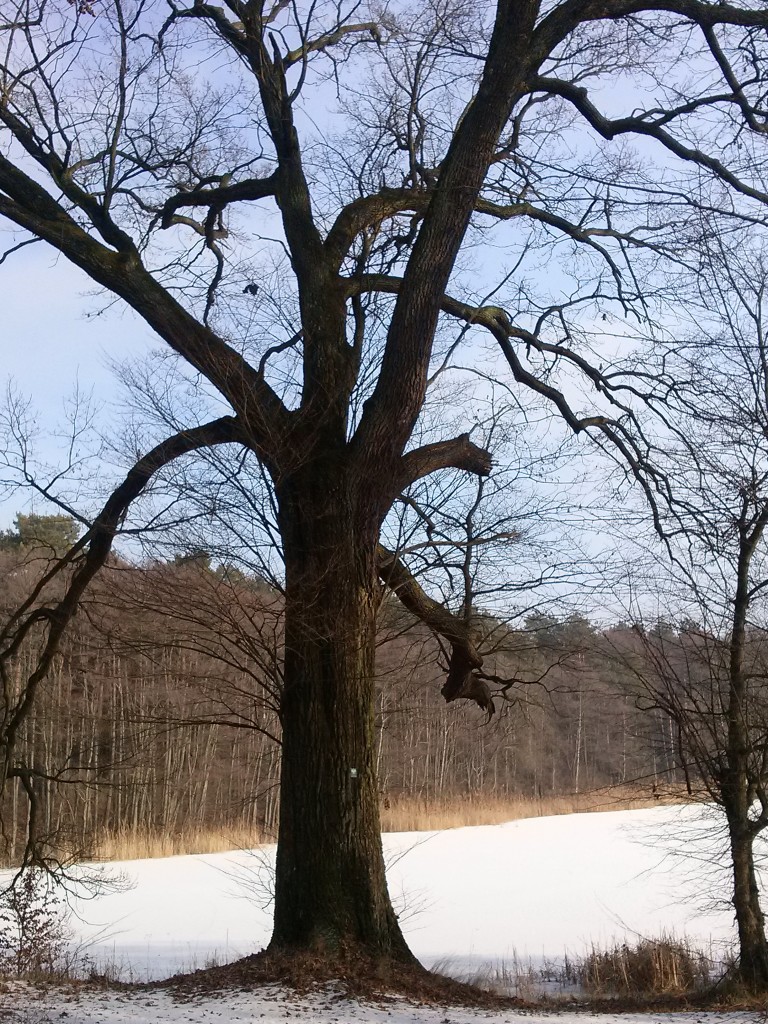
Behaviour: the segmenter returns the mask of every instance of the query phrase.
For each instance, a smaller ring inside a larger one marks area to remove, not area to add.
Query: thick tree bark
[[[750,568],[753,555],[768,520],[768,505],[750,525],[751,510],[748,493],[744,493],[739,522],[739,547],[730,644],[729,683],[729,697],[727,709],[727,770],[722,781],[722,798],[728,824],[733,873],[733,901],[739,939],[739,979],[752,991],[768,991],[768,942],[766,938],[764,917],[761,909],[753,853],[756,829],[750,818],[749,753],[751,747],[748,706],[748,678],[746,666],[747,624],[750,605]]]
[[[739,979],[752,991],[768,991],[768,941],[766,941],[764,917],[761,909],[753,855],[753,834],[741,823],[729,822],[731,851],[733,868],[733,902],[739,939]]]
[[[388,895],[381,842],[374,740],[374,644],[377,595],[376,550],[378,523],[360,526],[345,473],[316,467],[303,475],[302,486],[290,486],[280,493],[286,577],[284,692],[282,699],[282,756],[280,818],[275,887],[275,921],[270,950],[308,950],[334,955],[349,949],[402,962],[415,962],[403,938]]]

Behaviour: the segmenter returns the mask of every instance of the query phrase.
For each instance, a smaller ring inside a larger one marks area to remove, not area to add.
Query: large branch
[[[83,212],[107,244],[122,252],[135,254],[136,248],[131,237],[115,223],[104,204],[77,184],[66,164],[53,149],[43,145],[31,129],[11,111],[6,103],[0,103],[0,123],[4,123],[12,135],[39,166],[47,173],[66,199]]]
[[[407,266],[403,287],[398,296],[388,330],[379,376],[352,442],[370,474],[392,467],[406,446],[421,409],[427,386],[430,359],[441,302],[479,194],[501,134],[518,99],[528,91],[530,75],[539,69],[535,58],[528,49],[539,6],[538,0],[500,0],[486,60],[476,95],[458,123]]]
[[[627,134],[641,135],[655,140],[676,156],[685,161],[704,168],[742,195],[764,202],[768,202],[768,193],[743,181],[718,159],[694,147],[684,144],[664,128],[671,118],[670,112],[663,112],[657,120],[649,120],[646,114],[613,119],[605,116],[590,99],[586,88],[553,78],[541,77],[536,84],[537,89],[566,99],[577,109],[597,133],[607,140],[611,140],[620,135]],[[768,28],[768,13],[764,21]]]
[[[323,52],[331,48],[349,36],[363,36],[377,44],[381,44],[381,28],[377,22],[364,22],[339,25],[335,29],[312,40],[308,40],[301,46],[288,52],[283,59],[286,67],[306,61],[310,54]]]
[[[0,198],[0,213],[35,236],[49,243],[96,282],[122,298],[139,313],[167,344],[207,378],[232,405],[249,433],[250,443],[271,469],[279,460],[279,439],[287,433],[290,414],[265,380],[239,353],[187,312],[145,268],[136,250],[117,252],[104,245],[85,231],[44,188],[0,154]]]
[[[398,557],[382,545],[378,545],[377,559],[379,576],[398,598],[407,610],[427,625],[430,630],[445,639],[451,647],[447,678],[441,692],[447,703],[461,698],[473,700],[491,716],[495,710],[488,684],[476,674],[484,662],[476,647],[474,632],[470,624],[452,614],[449,610],[426,594],[417,581]]]
[[[746,124],[757,133],[764,134],[768,133],[765,110],[761,111],[762,121],[758,120],[757,111],[751,106],[744,92],[744,84],[739,81],[718,40],[713,27],[703,25],[702,30],[710,50],[721,71],[723,77],[732,91],[732,101],[738,105]]]
[[[334,303],[335,275],[325,252],[322,238],[313,213],[309,183],[304,168],[293,108],[295,93],[288,88],[286,71],[292,55],[280,52],[280,34],[271,30],[270,25],[287,4],[279,0],[269,7],[262,1],[226,3],[233,17],[223,7],[195,0],[187,9],[174,8],[159,33],[162,39],[176,19],[191,19],[206,22],[239,56],[250,69],[256,80],[269,134],[275,151],[277,170],[270,178],[270,193],[275,195],[298,289],[303,331],[305,370],[305,383],[302,407],[327,400],[339,379],[347,379],[350,393],[355,380],[345,364],[348,354],[342,328],[331,332],[326,327],[332,318],[343,326],[345,313],[340,302]],[[286,435],[288,425],[278,423],[275,436]],[[321,49],[332,41],[324,36],[322,46],[319,40],[309,48]],[[170,204],[186,205],[179,196]]]
[[[547,56],[575,29],[586,22],[622,18],[649,12],[666,13],[684,18],[702,28],[723,25],[746,27],[768,27],[768,10],[751,10],[721,1],[711,3],[704,0],[566,0],[543,19],[534,33],[533,45],[543,56]]]
[[[579,417],[571,408],[561,391],[537,377],[524,368],[512,345],[512,339],[521,341],[528,347],[571,363],[587,376],[597,390],[623,414],[630,413],[629,407],[618,399],[616,392],[620,389],[609,380],[608,376],[577,352],[565,345],[545,342],[535,333],[513,325],[504,309],[498,306],[475,306],[449,295],[442,295],[440,302],[440,310],[469,325],[482,328],[490,332],[498,343],[517,381],[524,384],[553,403],[572,430],[577,433],[592,427],[603,427],[610,421],[604,416]],[[350,295],[359,292],[376,292],[397,294],[402,287],[402,279],[391,275],[372,274],[346,279]],[[638,397],[647,398],[626,385],[622,390],[630,391]]]
[[[417,480],[432,473],[448,468],[455,468],[481,476],[489,475],[493,465],[492,457],[488,451],[474,444],[470,439],[469,434],[465,433],[453,439],[432,443],[413,450],[404,455],[401,463],[402,473],[397,486],[398,493]]]
[[[595,250],[608,265],[620,294],[623,287],[620,270],[614,257],[597,239],[607,238],[658,252],[661,247],[651,239],[641,236],[640,231],[649,233],[652,229],[647,226],[621,231],[607,225],[603,227],[591,227],[570,221],[564,217],[524,200],[501,203],[478,197],[473,211],[491,217],[498,221],[507,221],[522,217],[542,223]],[[326,238],[325,247],[335,270],[339,269],[356,236],[364,230],[377,229],[384,221],[402,212],[423,213],[429,207],[432,191],[425,189],[388,189],[354,200],[339,213]]]
[[[51,869],[50,860],[40,847],[41,839],[38,828],[39,806],[33,780],[48,777],[40,768],[13,763],[18,732],[33,707],[37,690],[49,672],[64,635],[77,611],[86,589],[108,559],[117,530],[131,503],[140,495],[154,475],[163,467],[183,455],[203,447],[242,440],[240,426],[234,417],[227,416],[196,428],[174,435],[155,447],[135,464],[108,500],[90,529],[35,587],[30,597],[0,632],[0,671],[5,701],[0,729],[0,788],[8,778],[19,778],[26,792],[29,807],[24,862]],[[8,669],[25,638],[37,623],[43,623],[48,627],[42,648],[27,675],[16,703],[11,704],[8,683]],[[76,566],[62,597],[50,606],[35,607],[42,590],[53,579],[72,565]]]
[[[193,451],[219,444],[243,441],[241,425],[234,417],[227,416],[172,436],[158,445],[135,463],[122,482],[112,493],[91,527],[68,554],[62,558],[34,589],[32,595],[0,631],[0,666],[5,677],[5,667],[13,658],[36,623],[48,623],[47,637],[33,669],[28,675],[20,698],[15,707],[5,709],[5,718],[0,735],[0,745],[4,750],[7,771],[18,730],[31,709],[38,686],[46,676],[66,630],[76,612],[87,587],[106,562],[120,523],[132,503],[144,490],[154,475],[162,468],[178,458]],[[79,561],[62,597],[55,604],[44,607],[34,607],[43,587],[75,560]]]
[[[565,423],[576,434],[589,430],[595,438],[605,438],[608,453],[627,467],[646,495],[657,532],[662,533],[657,497],[660,492],[668,500],[668,480],[651,463],[648,454],[649,447],[632,408],[617,397],[618,390],[625,390],[637,395],[637,390],[630,387],[618,389],[601,370],[593,366],[582,356],[566,346],[544,342],[536,334],[514,326],[503,309],[495,306],[476,307],[444,294],[440,302],[441,310],[465,322],[488,330],[496,340],[516,381],[544,398],[555,407]],[[581,416],[574,410],[563,392],[540,378],[525,367],[513,344],[514,339],[539,352],[567,360],[587,376],[596,388],[617,410],[617,419],[602,415]],[[397,294],[402,285],[401,278],[373,274],[347,280],[350,291],[379,291]],[[636,437],[621,418],[626,418],[638,432]],[[640,395],[645,401],[649,395]]]
[[[356,236],[366,229],[377,228],[386,220],[402,212],[427,210],[431,197],[431,192],[425,189],[405,188],[383,188],[379,192],[360,197],[351,202],[341,210],[327,234],[325,241],[325,249],[335,270],[339,269]]]
[[[304,358],[304,381],[301,412],[309,408],[313,416],[330,403],[344,407],[354,385],[353,361],[344,335],[345,313],[342,299],[338,294],[336,275],[328,258],[313,212],[310,188],[304,168],[300,141],[295,122],[293,105],[297,90],[289,90],[286,73],[291,54],[281,53],[277,34],[267,30],[275,9],[265,12],[263,3],[248,3],[238,7],[242,16],[241,28],[235,28],[218,7],[196,3],[192,9],[211,22],[225,39],[233,43],[243,55],[256,79],[269,133],[275,152],[278,167],[274,175],[276,199],[297,285],[303,332]]]
[[[167,200],[163,206],[161,223],[165,229],[170,226],[176,213],[180,209],[191,207],[205,207],[218,213],[231,203],[243,201],[254,201],[275,195],[277,181],[276,174],[263,178],[248,179],[230,185],[213,188],[179,192]]]
[[[541,67],[570,32],[583,23],[658,11],[677,15],[699,25],[768,26],[768,9],[750,10],[735,5],[684,0],[565,0],[535,25],[541,4],[522,0],[498,0],[495,23],[477,93],[458,124],[410,258],[388,331],[378,381],[367,403],[353,442],[372,473],[395,462],[414,426],[425,395],[431,351],[441,300],[497,142],[517,101],[533,87]],[[763,198],[762,193],[737,179],[722,164],[670,138],[667,147],[685,159],[698,162],[747,195]],[[616,124],[595,121],[611,138]],[[653,133],[641,124],[640,132]],[[577,100],[580,91],[572,85]]]
[[[311,290],[323,262],[323,243],[312,212],[309,184],[304,171],[300,144],[294,121],[292,98],[286,81],[285,64],[274,41],[271,57],[264,37],[265,27],[258,17],[245,21],[245,27],[248,38],[248,61],[258,81],[261,99],[278,162],[277,193],[284,228],[300,290]]]

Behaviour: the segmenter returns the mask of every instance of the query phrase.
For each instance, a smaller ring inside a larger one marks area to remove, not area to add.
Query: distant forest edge
[[[167,852],[210,844],[275,836],[278,810],[282,596],[274,586],[230,568],[213,568],[204,553],[198,552],[138,568],[116,559],[102,574],[63,644],[52,672],[22,728],[19,756],[23,762],[43,767],[46,780],[38,783],[38,831],[66,856],[121,856],[126,849]],[[376,747],[385,828],[426,828],[491,821],[534,813],[627,806],[685,794],[687,784],[679,740],[670,716],[649,703],[642,684],[660,645],[697,646],[695,627],[680,632],[661,622],[648,633],[626,624],[599,629],[580,616],[528,615],[519,627],[487,614],[475,614],[494,673],[510,683],[491,721],[464,701],[446,706],[440,694],[442,652],[431,633],[390,598],[380,608],[377,658]],[[66,517],[17,516],[16,529],[0,534],[0,575],[5,615],[56,555],[72,543],[77,528]],[[15,863],[23,852],[26,823],[17,779],[3,804],[4,862]],[[28,673],[23,650],[14,666],[19,679],[7,681],[11,689]]]

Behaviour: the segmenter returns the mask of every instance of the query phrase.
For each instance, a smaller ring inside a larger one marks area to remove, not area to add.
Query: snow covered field
[[[698,807],[668,807],[645,810],[558,816],[434,833],[403,833],[384,836],[390,890],[412,950],[427,964],[450,963],[453,972],[511,958],[542,960],[584,951],[592,941],[603,944],[620,937],[655,936],[663,930],[685,933],[702,944],[728,942],[732,937],[732,915],[726,906],[713,907],[711,897],[726,895],[713,889],[712,862],[724,863],[708,812]],[[119,966],[127,977],[142,981],[238,957],[261,948],[269,939],[271,918],[268,905],[273,848],[255,854],[242,851],[111,864],[107,872],[124,876],[133,889],[76,905],[78,934],[96,961]]]
[[[665,807],[648,810],[559,816],[429,834],[394,834],[385,837],[390,888],[411,946],[424,963],[460,977],[503,962],[558,960],[566,952],[579,955],[591,944],[673,931],[721,951],[733,938],[732,914],[724,903],[722,844],[706,809]],[[256,854],[243,852],[131,862],[107,867],[132,885],[128,890],[76,905],[75,929],[89,956],[128,978],[141,981],[236,958],[263,947],[270,934],[269,892],[272,849]],[[492,1024],[519,1019],[513,1014],[386,1007],[364,1009],[334,1000],[294,1000],[277,991],[235,995],[177,1007],[166,994],[143,993],[134,997],[103,995],[66,1006],[62,993],[39,1000],[18,993],[0,997],[0,1007],[15,1007],[18,1021],[67,1020],[68,1024],[233,1021],[273,1024],[302,1019],[330,1022],[359,1021],[368,1024],[463,1024],[476,1019]],[[726,1024],[757,1021],[757,1014],[734,1013],[603,1017],[602,1021]],[[584,1015],[558,1014],[558,1024],[570,1024]],[[531,1024],[547,1016],[524,1017]]]

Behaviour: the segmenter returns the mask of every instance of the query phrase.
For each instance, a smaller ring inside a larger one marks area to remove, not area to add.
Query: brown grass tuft
[[[700,992],[712,983],[712,962],[699,950],[686,940],[665,934],[657,939],[640,939],[633,947],[625,943],[604,950],[593,946],[590,952],[577,963],[575,973],[586,994],[592,997],[640,997],[680,996]]]

